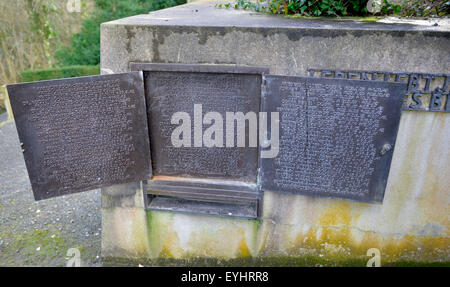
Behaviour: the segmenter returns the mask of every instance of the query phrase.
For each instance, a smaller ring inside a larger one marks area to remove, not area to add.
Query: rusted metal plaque
[[[450,74],[434,73],[421,73],[399,72],[376,71],[360,70],[337,70],[315,69],[308,69],[309,75],[315,77],[345,79],[358,79],[368,81],[382,81],[402,83],[407,83],[407,89],[404,97],[403,110],[438,112],[450,112],[450,103],[449,99],[450,89]]]
[[[62,195],[84,191],[115,184],[137,181],[147,179],[151,173],[150,152],[143,82],[143,75],[139,72],[132,73],[74,78],[10,85],[8,89],[26,165],[35,199],[39,200]]]
[[[406,84],[372,81],[276,76],[266,75],[266,90],[263,95],[263,112],[279,112],[279,152],[276,158],[260,158],[261,180],[262,191],[288,192],[317,196],[331,197],[381,203],[383,199],[396,138]],[[272,130],[269,137],[273,134]]]
[[[212,179],[238,181],[249,183],[255,183],[257,178],[258,158],[258,147],[249,147],[248,132],[245,132],[245,147],[238,147],[236,137],[238,128],[235,121],[233,136],[234,142],[232,147],[227,145],[226,136],[227,130],[226,125],[227,113],[242,112],[245,116],[247,112],[259,113],[262,75],[268,69],[255,67],[221,66],[211,65],[153,64],[142,64],[136,63],[131,65],[131,70],[143,70],[144,74],[149,117],[150,137],[152,153],[153,176],[174,176],[188,178]],[[222,139],[213,146],[206,146],[205,141],[207,130],[213,123],[221,126],[222,133],[218,132],[213,137]],[[174,132],[179,129],[181,124],[187,124],[187,129],[182,135],[178,134],[176,138],[188,138],[187,143],[177,147],[173,142]],[[210,112],[219,114],[224,122],[206,121]],[[176,115],[180,113],[185,114],[182,121]],[[246,131],[248,131],[248,121],[244,121]]]

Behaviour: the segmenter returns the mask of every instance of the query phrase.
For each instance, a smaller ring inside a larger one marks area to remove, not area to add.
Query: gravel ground
[[[79,248],[82,266],[102,266],[100,253],[101,247],[101,212],[100,191],[96,190],[77,194],[64,196],[36,202],[33,197],[15,126],[13,121],[5,122],[6,114],[0,114],[0,266],[66,266],[67,260],[66,255],[69,248]]]

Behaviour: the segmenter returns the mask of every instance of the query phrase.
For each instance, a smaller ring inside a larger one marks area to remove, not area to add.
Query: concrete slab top
[[[148,14],[138,15],[101,24],[104,25],[156,26],[225,27],[254,28],[285,28],[304,29],[347,30],[388,31],[425,31],[450,33],[450,19],[442,19],[437,21],[417,20],[410,20],[406,21],[390,18],[390,21],[378,21],[346,20],[335,18],[323,19],[295,18],[278,15],[272,15],[239,9],[229,8],[219,8],[215,7],[217,1],[205,0],[152,12]]]

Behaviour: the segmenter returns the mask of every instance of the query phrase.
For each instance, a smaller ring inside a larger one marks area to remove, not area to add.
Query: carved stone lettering
[[[150,173],[150,157],[142,73],[87,77],[12,85],[8,89],[31,183],[36,200],[92,189],[108,185],[146,179]]]
[[[266,79],[267,83],[263,106],[265,111],[280,113],[280,149],[278,157],[271,159],[261,159],[261,182],[263,190],[289,192],[322,196],[344,198],[366,201],[382,201],[388,174],[400,116],[402,100],[406,86],[394,83],[336,79],[323,79],[277,76],[267,75]]]

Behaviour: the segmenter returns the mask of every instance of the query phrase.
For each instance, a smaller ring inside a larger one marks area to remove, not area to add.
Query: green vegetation
[[[259,0],[255,1],[247,0],[239,0],[233,3],[218,4],[218,8],[250,9],[259,12],[274,14],[296,15],[307,16],[365,16],[369,12],[367,8],[369,0],[266,0]],[[380,0],[381,4],[374,14],[379,14],[386,15],[393,14],[401,16],[430,16],[437,17],[450,15],[450,1],[423,0],[403,1],[399,5],[389,0]]]
[[[399,5],[389,3],[387,0],[383,0],[384,5],[381,8],[381,12],[384,14],[394,14],[402,16],[429,17],[440,17],[450,15],[450,1],[423,0],[414,0],[404,1]]]
[[[24,264],[27,265],[34,265],[38,262],[43,265],[58,265],[62,267],[65,262],[65,255],[68,248],[67,243],[59,234],[53,233],[47,230],[34,230],[29,232],[20,234],[0,234],[1,238],[10,242],[10,246],[6,249],[2,249],[0,266],[15,266]]]
[[[86,70],[70,66],[95,66],[100,64],[100,23],[139,14],[145,14],[155,10],[161,9],[185,3],[185,0],[80,0],[80,11],[69,11],[66,6],[67,1],[55,0],[17,0],[15,1],[0,1],[0,85],[20,82],[24,80],[35,80],[56,78],[62,75],[75,76],[91,75],[93,73],[90,69]],[[50,70],[48,72],[38,71],[37,74],[31,76],[26,70],[62,68],[62,71]]]
[[[295,257],[283,256],[266,256],[228,259],[208,258],[174,259],[165,258],[151,259],[145,258],[137,259],[113,258],[103,258],[103,262],[104,266],[138,266],[138,264],[146,266],[161,266],[178,267],[182,266],[203,267],[365,267],[367,263],[368,257],[366,256],[355,257],[339,260],[333,259],[329,259],[325,257],[311,256],[306,256]],[[380,263],[385,267],[400,267],[404,266],[411,267],[450,267],[450,262],[413,262],[405,261],[383,262]]]
[[[92,242],[82,241],[73,236],[67,236],[69,232],[56,230],[54,226],[49,226],[45,229],[36,229],[21,233],[17,233],[9,229],[11,228],[6,226],[0,232],[0,239],[3,243],[0,247],[0,267],[7,266],[66,266],[68,258],[67,251],[71,248],[77,248],[81,254],[81,266],[90,266],[99,262],[99,243],[97,239]]]
[[[26,82],[46,80],[62,78],[78,77],[81,76],[96,75],[100,73],[100,69],[98,65],[96,66],[71,66],[59,68],[40,69],[34,70],[28,70],[21,72],[20,76],[21,82]]]
[[[218,7],[224,7],[226,8],[233,7],[237,9],[241,8],[244,9],[251,9],[260,12],[275,14],[297,14],[307,16],[335,16],[358,15],[363,15],[367,14],[367,8],[366,8],[368,0],[288,0],[273,0],[252,2],[249,0],[239,0],[233,4],[219,4]]]
[[[64,66],[77,65],[98,65],[100,62],[100,24],[106,22],[130,16],[141,14],[145,14],[155,10],[166,8],[185,3],[187,0],[99,0],[95,0],[93,13],[90,16],[83,20],[81,30],[79,33],[73,35],[70,47],[61,49],[56,52],[56,57],[59,63]]]

